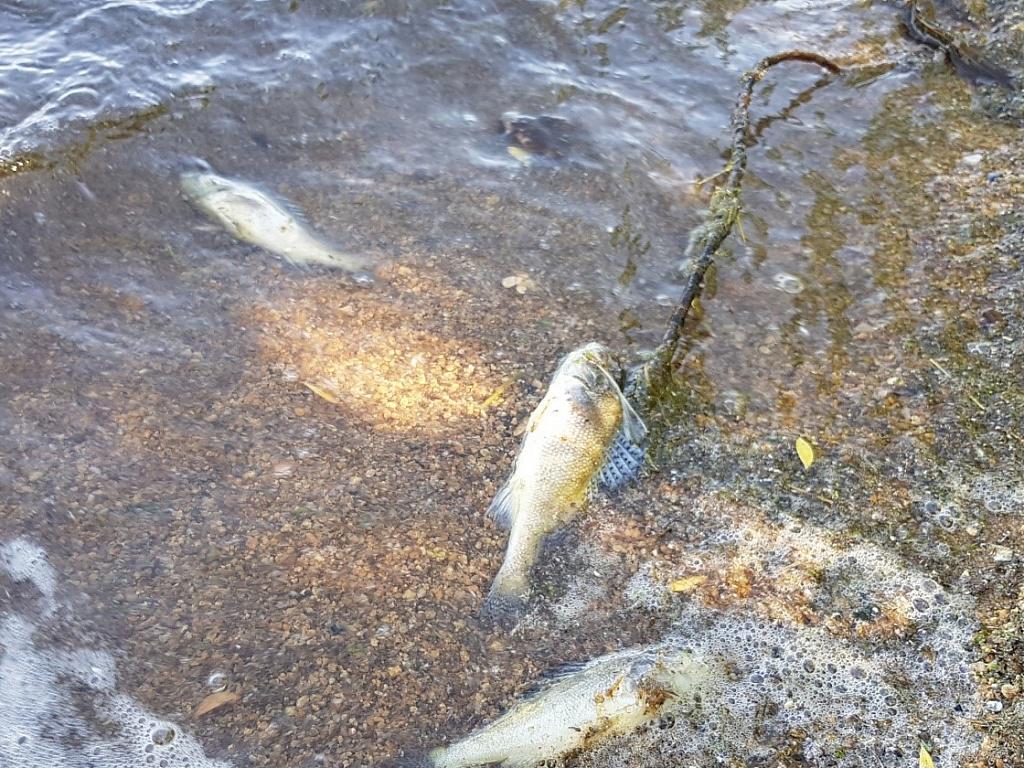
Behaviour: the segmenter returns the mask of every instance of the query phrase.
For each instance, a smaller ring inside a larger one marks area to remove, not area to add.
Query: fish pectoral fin
[[[623,415],[622,431],[628,440],[637,446],[641,445],[647,436],[648,430],[644,422],[634,409],[627,398],[620,390],[619,393]]]
[[[506,529],[510,529],[515,519],[514,512],[514,499],[512,489],[512,478],[509,478],[500,488],[488,508],[487,513],[496,523]]]
[[[603,490],[610,491],[618,490],[637,477],[644,462],[645,450],[627,437],[623,429],[616,435],[608,451],[603,465],[597,475],[597,486]]]
[[[606,369],[598,365],[597,369],[607,380],[620,400],[623,419],[622,429],[628,439],[639,446],[646,437],[648,431],[641,417],[637,413],[623,392],[617,379]]]

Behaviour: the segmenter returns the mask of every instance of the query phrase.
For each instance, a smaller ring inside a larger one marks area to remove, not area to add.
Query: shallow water
[[[919,740],[961,765],[979,745],[969,725],[989,697],[969,675],[970,638],[986,606],[1014,595],[1020,580],[1022,498],[1020,256],[999,246],[1014,225],[1011,181],[988,161],[1019,134],[977,114],[967,85],[901,39],[893,7],[856,2],[287,2],[19,2],[0,5],[0,224],[3,228],[0,533],[41,546],[59,597],[54,619],[24,576],[6,569],[4,617],[35,626],[36,641],[6,650],[49,680],[62,665],[40,653],[113,652],[123,704],[187,726],[209,756],[238,765],[367,765],[451,739],[502,710],[542,670],[685,629],[739,670],[701,719],[599,752],[597,765],[638,764],[637,743],[648,761],[802,760],[809,765],[915,764]],[[483,514],[519,443],[517,433],[562,353],[597,338],[633,359],[655,344],[681,284],[682,249],[711,192],[694,182],[720,170],[737,76],[763,55],[794,47],[825,51],[851,65],[845,78],[828,78],[806,63],[776,67],[757,92],[742,225],[709,282],[672,403],[656,472],[613,500],[605,499],[548,550],[532,612],[512,634],[480,623],[477,610],[503,552],[504,536]],[[297,270],[215,227],[180,196],[177,175],[202,161],[292,201],[322,237],[387,264],[370,288],[326,272]],[[893,671],[918,679],[896,713],[853,697],[824,706],[814,676],[744,666],[743,632],[752,646],[861,660],[880,681]],[[503,116],[558,117],[548,153],[510,153]],[[201,718],[190,716],[218,672],[241,700]],[[791,445],[799,433],[815,442],[820,459],[805,473]],[[666,598],[664,585],[693,573],[707,577],[700,590]],[[916,591],[929,578],[946,602],[912,612]],[[56,685],[39,706],[69,718],[68,689]],[[761,690],[757,728],[739,698]],[[524,294],[501,285],[512,274],[530,277]],[[859,743],[850,717],[872,712]],[[754,674],[783,681],[758,687]]]

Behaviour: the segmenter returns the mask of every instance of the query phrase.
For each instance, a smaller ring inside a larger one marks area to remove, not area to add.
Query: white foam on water
[[[927,739],[940,766],[961,766],[977,752],[981,740],[968,721],[979,709],[969,671],[963,632],[932,636],[928,642],[937,649],[933,659],[914,650],[876,652],[833,636],[821,627],[792,628],[764,621],[748,614],[714,612],[695,606],[682,617],[675,631],[727,671],[709,688],[699,713],[675,719],[670,728],[654,728],[608,744],[589,755],[580,765],[607,768],[643,768],[664,765],[776,764],[781,746],[791,743],[807,765],[837,767],[871,765],[916,767],[921,739]]]
[[[0,546],[0,571],[5,572],[14,582],[30,582],[36,586],[42,596],[42,608],[44,615],[48,617],[56,611],[57,606],[55,594],[56,590],[56,574],[48,562],[44,551],[39,547],[24,539],[18,538]]]
[[[979,475],[970,485],[967,491],[967,497],[981,504],[985,511],[997,515],[1024,515],[1024,483],[1006,476],[994,473]]]
[[[607,744],[580,763],[591,768],[644,768],[665,765],[706,767],[734,764],[776,765],[783,747],[794,749],[807,765],[849,768],[873,765],[917,767],[920,742],[927,741],[938,766],[964,766],[980,747],[981,737],[970,724],[980,713],[981,702],[969,666],[975,657],[972,640],[976,627],[972,597],[943,586],[886,551],[865,543],[843,548],[821,529],[792,520],[776,525],[752,514],[748,519],[729,519],[695,562],[645,562],[626,585],[624,607],[671,616],[674,633],[728,670],[709,691],[699,716],[677,717],[670,728],[655,728]],[[714,590],[672,594],[670,580],[695,573],[706,573]],[[753,575],[742,583],[741,597],[731,593],[726,574],[745,568]],[[778,610],[779,604],[791,609],[798,602],[801,611]]]
[[[56,599],[57,578],[42,549],[20,538],[0,546],[0,571],[14,582],[32,582],[40,594],[41,609],[38,618],[11,612],[0,613],[0,766],[8,768],[228,768],[228,764],[208,758],[197,741],[182,728],[151,713],[128,696],[116,690],[116,665],[110,653],[98,649],[42,646],[36,642],[37,632],[53,624],[58,607]]]
[[[552,613],[559,625],[565,626],[575,622],[586,614],[598,603],[607,596],[607,590],[602,585],[591,578],[578,578],[569,584],[568,588],[563,596],[551,606]]]

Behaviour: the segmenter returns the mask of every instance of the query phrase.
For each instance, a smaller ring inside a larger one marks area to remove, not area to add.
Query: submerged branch
[[[768,56],[741,76],[739,93],[731,117],[731,148],[729,160],[721,174],[727,174],[726,181],[712,195],[704,222],[691,233],[688,251],[698,254],[692,266],[681,297],[670,319],[664,337],[649,359],[631,369],[627,376],[625,393],[644,420],[653,410],[660,393],[667,387],[672,375],[672,363],[682,334],[683,326],[693,303],[700,293],[705,275],[723,241],[728,237],[740,214],[740,192],[747,161],[746,142],[750,126],[749,110],[754,87],[774,65],[788,61],[803,61],[816,64],[837,75],[842,70],[826,56],[811,52],[796,50]]]

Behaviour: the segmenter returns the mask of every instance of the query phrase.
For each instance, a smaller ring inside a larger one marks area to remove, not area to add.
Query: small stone
[[[1006,546],[996,545],[993,548],[992,560],[997,563],[1007,563],[1013,560],[1015,554],[1013,550]]]
[[[501,283],[502,287],[507,288],[511,288],[515,287],[519,283],[519,279],[517,275],[509,275],[502,279]]]
[[[971,167],[979,165],[982,161],[984,157],[982,153],[971,153],[963,156],[961,159],[962,164]]]
[[[989,700],[985,702],[985,707],[987,711],[991,713],[996,714],[1001,712],[1003,708],[1003,702],[996,700]]]

